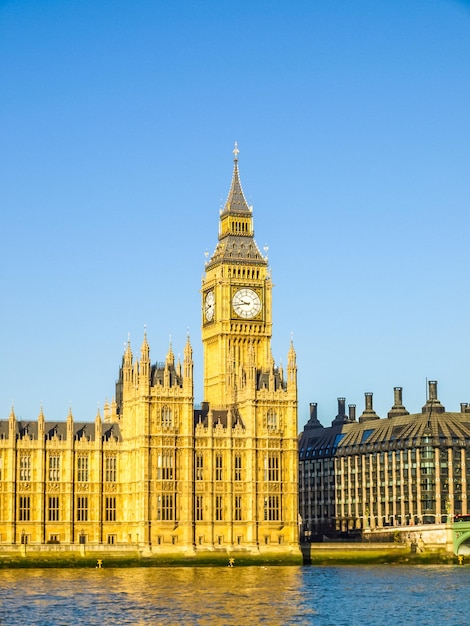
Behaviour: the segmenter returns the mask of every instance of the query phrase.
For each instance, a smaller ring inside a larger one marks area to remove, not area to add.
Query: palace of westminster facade
[[[293,343],[289,346],[286,371],[275,365],[271,351],[272,317],[272,283],[267,258],[261,254],[254,239],[253,216],[242,191],[238,168],[238,150],[235,146],[234,169],[228,199],[220,213],[218,243],[204,270],[201,292],[204,400],[200,407],[194,404],[192,348],[188,336],[182,362],[176,362],[171,345],[163,363],[151,363],[146,334],[136,357],[128,341],[119,372],[115,398],[93,422],[75,422],[71,410],[65,422],[47,422],[41,408],[37,421],[17,421],[13,408],[8,419],[0,421],[0,545],[59,543],[63,544],[136,545],[152,553],[204,554],[208,551],[243,551],[249,553],[287,555],[297,554],[299,541],[333,533],[446,521],[459,514],[469,514],[470,482],[470,406],[462,403],[460,413],[447,412],[438,399],[436,381],[429,382],[429,395],[420,413],[410,415],[402,403],[402,388],[395,387],[394,403],[386,418],[380,419],[374,411],[371,392],[365,395],[365,409],[357,420],[355,404],[346,412],[344,398],[338,398],[338,414],[327,429],[318,422],[316,404],[310,404],[310,419],[299,436],[297,422],[297,365]]]
[[[196,554],[211,551],[244,551],[248,553],[298,554],[298,522],[297,379],[296,355],[292,342],[288,351],[286,371],[275,365],[271,351],[272,315],[272,282],[267,258],[260,253],[254,238],[252,209],[246,202],[239,178],[238,150],[235,146],[233,176],[227,200],[220,213],[218,244],[205,265],[201,291],[204,399],[200,408],[194,404],[192,348],[188,336],[182,363],[176,362],[171,345],[163,363],[152,364],[146,334],[136,358],[128,341],[123,357],[113,402],[105,404],[103,418],[98,414],[94,422],[75,422],[71,410],[65,422],[48,422],[41,410],[37,421],[17,421],[13,408],[7,420],[0,420],[0,544],[84,544],[137,545],[152,553]]]

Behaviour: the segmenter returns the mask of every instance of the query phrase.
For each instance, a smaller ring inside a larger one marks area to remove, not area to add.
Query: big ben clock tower
[[[260,251],[254,239],[253,213],[245,198],[241,185],[238,166],[238,147],[235,143],[233,176],[227,200],[220,212],[218,241],[214,252],[206,263],[202,284],[202,335],[204,356],[204,420],[198,418],[195,434],[196,460],[196,498],[196,534],[200,545],[204,545],[209,537],[214,545],[229,544],[257,551],[295,554],[298,550],[297,479],[297,386],[296,357],[292,341],[288,350],[286,374],[281,366],[276,367],[271,351],[272,319],[272,283],[267,259]],[[203,484],[203,476],[210,477],[209,483]],[[207,515],[211,520],[211,524],[205,522]]]

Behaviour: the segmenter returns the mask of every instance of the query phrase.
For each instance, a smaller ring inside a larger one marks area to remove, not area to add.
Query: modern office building
[[[218,243],[205,265],[201,291],[204,400],[200,407],[194,403],[192,347],[188,336],[181,361],[176,361],[171,344],[163,361],[153,363],[145,334],[138,355],[134,355],[129,342],[122,358],[115,398],[93,422],[75,422],[71,410],[65,422],[48,421],[41,410],[37,420],[17,421],[13,408],[8,419],[0,421],[0,544],[136,544],[153,553],[165,552],[191,554],[210,551],[287,554],[298,553],[298,478],[297,377],[296,356],[292,342],[288,350],[286,371],[275,365],[271,352],[272,314],[272,282],[267,258],[260,252],[254,238],[253,215],[243,193],[238,171],[238,151],[235,147],[233,176],[227,200],[220,213]]]
[[[428,397],[420,413],[409,414],[403,404],[401,387],[394,388],[394,404],[386,417],[381,419],[374,411],[372,393],[365,393],[365,409],[356,420],[356,405],[350,405],[347,413],[344,398],[338,398],[338,413],[330,427],[324,428],[318,420],[316,404],[310,404],[310,417],[299,440],[299,509],[302,520],[301,534],[306,540],[324,534],[395,526],[445,522],[454,515],[469,514],[468,501],[470,494],[470,408],[467,403],[462,403],[460,412],[448,412],[438,399],[436,382],[428,382]]]

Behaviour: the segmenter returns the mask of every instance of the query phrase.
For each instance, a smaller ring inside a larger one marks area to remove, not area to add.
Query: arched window
[[[268,430],[276,430],[278,427],[277,413],[273,410],[272,409],[268,410],[267,415],[266,426]]]
[[[170,408],[171,407],[165,406],[162,409],[162,427],[164,428],[168,428],[172,427],[173,423],[172,412]]]

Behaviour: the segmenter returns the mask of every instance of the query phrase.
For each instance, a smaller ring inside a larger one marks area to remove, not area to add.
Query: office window
[[[56,482],[60,480],[60,456],[55,455],[49,457],[49,481]]]
[[[105,500],[105,520],[108,522],[112,521],[116,521],[116,497],[106,497]]]
[[[105,461],[105,482],[116,482],[116,476],[117,460],[115,456],[106,456]]]
[[[81,522],[88,521],[88,497],[78,497],[77,500],[77,521],[83,521]]]
[[[31,513],[30,496],[19,496],[19,521],[30,521],[31,517]]]
[[[29,482],[31,479],[31,458],[29,454],[22,454],[20,457],[20,481],[24,481]]]
[[[59,521],[59,497],[53,496],[55,497],[49,497],[48,500],[48,520],[51,521]]]
[[[79,456],[77,459],[77,478],[78,482],[88,482],[89,478],[89,460],[88,456]]]

